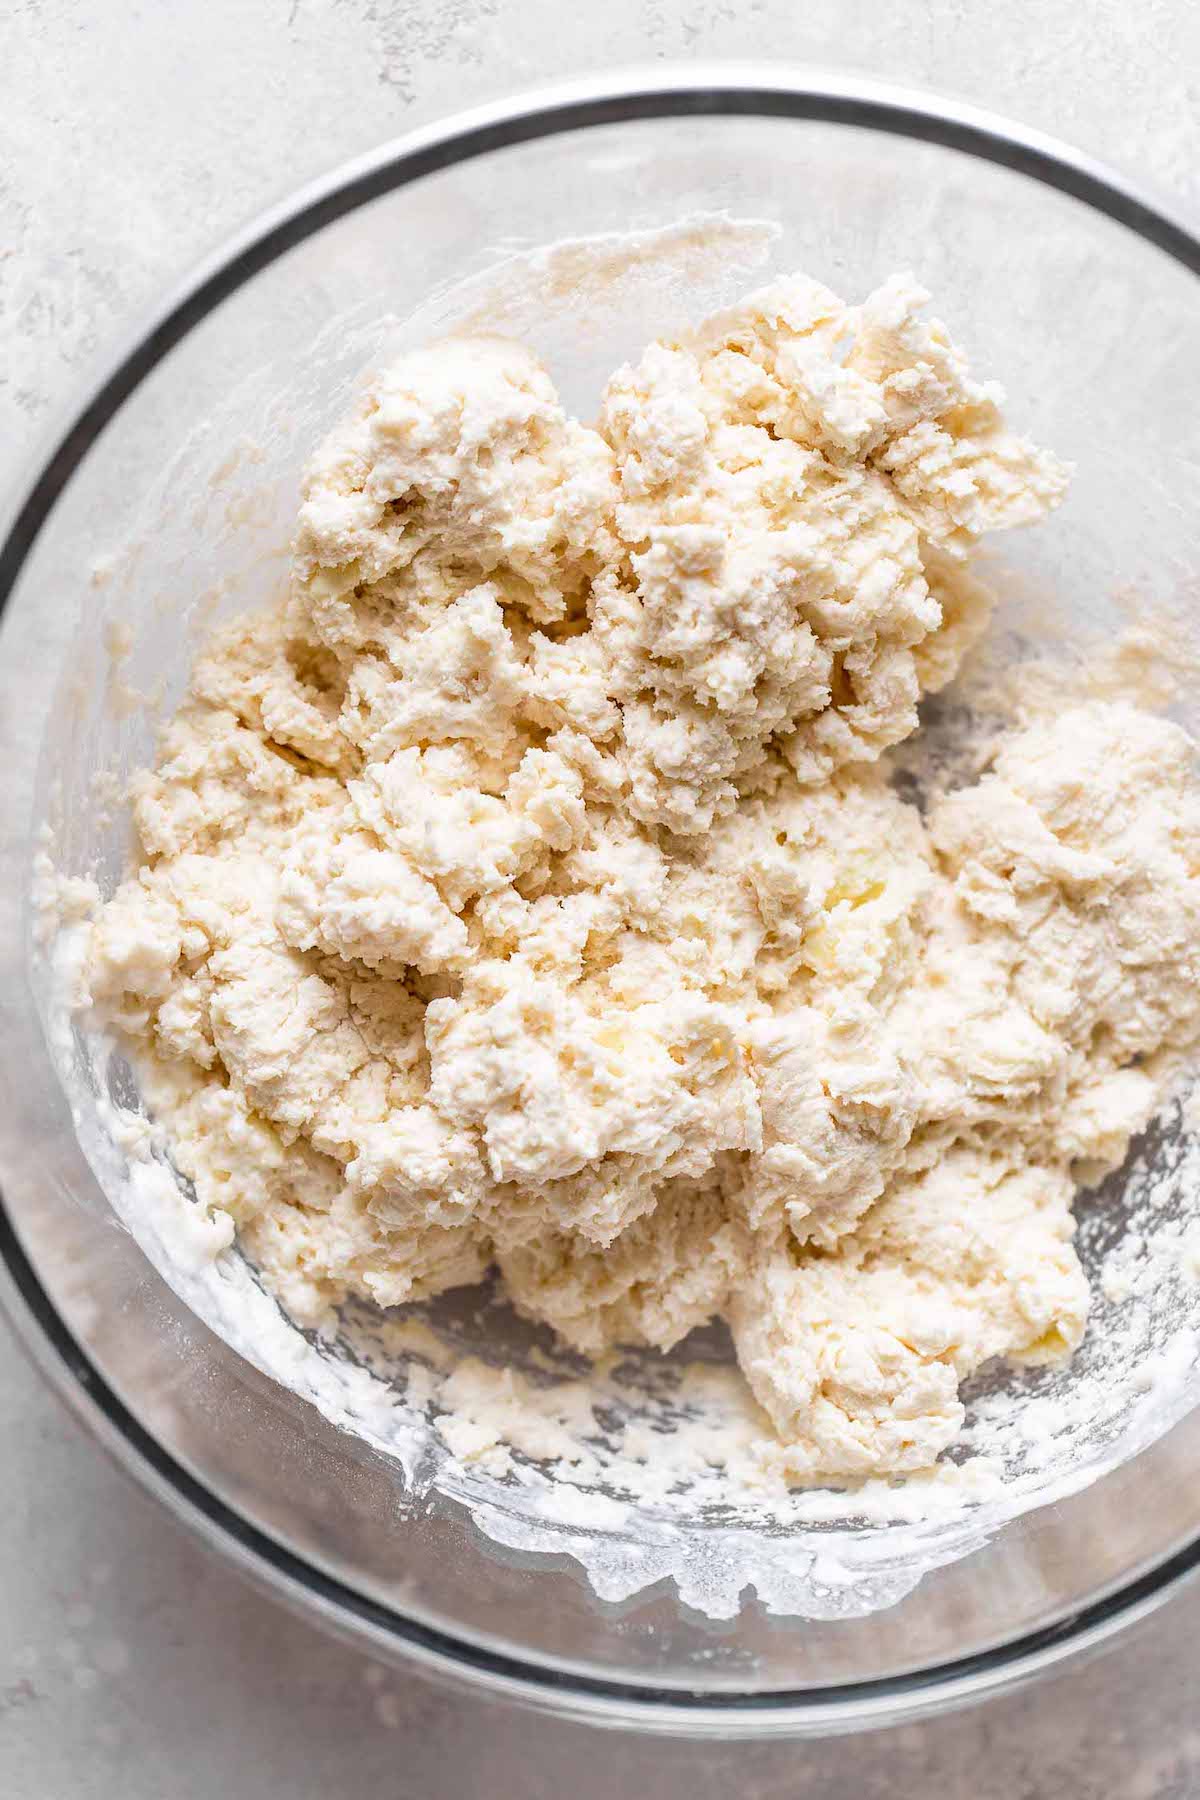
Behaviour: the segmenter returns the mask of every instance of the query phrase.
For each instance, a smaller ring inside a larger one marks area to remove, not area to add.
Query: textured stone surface
[[[1096,0],[1086,8],[1058,0],[911,0],[895,8],[860,0],[817,8],[786,0],[612,0],[566,9],[556,0],[216,0],[167,6],[97,6],[81,0],[1,0],[0,14],[0,485],[18,479],[49,416],[88,364],[175,275],[230,228],[305,177],[412,124],[539,80],[642,61],[754,55],[801,60],[956,92],[1070,137],[1194,206],[1200,203],[1200,14],[1184,0]],[[951,1799],[1185,1800],[1200,1793],[1199,1588],[1181,1595],[1106,1656],[1021,1695],[924,1725],[812,1746],[694,1746],[591,1735],[378,1669],[253,1595],[122,1479],[43,1389],[0,1327],[6,1357],[0,1379],[0,1596],[0,1793],[8,1800],[184,1800],[379,1793],[405,1800],[616,1796],[855,1800],[935,1794]]]

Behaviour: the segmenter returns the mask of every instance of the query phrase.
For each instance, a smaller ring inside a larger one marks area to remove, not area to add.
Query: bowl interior
[[[47,848],[57,870],[116,884],[129,851],[121,791],[180,694],[195,647],[214,620],[268,601],[283,581],[300,465],[347,401],[360,371],[395,347],[466,327],[521,336],[545,357],[567,405],[590,417],[605,375],[650,338],[797,267],[855,299],[896,269],[913,268],[982,371],[1004,380],[1011,419],[1078,465],[1070,502],[1051,524],[1008,545],[992,573],[1004,601],[994,640],[1005,660],[1058,658],[1064,669],[1138,623],[1178,661],[1197,652],[1193,485],[1200,462],[1200,323],[1194,278],[1128,230],[1025,177],[937,146],[834,124],[712,115],[571,130],[478,157],[399,189],[318,231],[234,293],[153,370],[89,451],[31,556],[4,620],[3,681],[23,729],[7,792],[9,954],[4,1050],[12,1070],[3,1123],[4,1203],[41,1289],[123,1407],[199,1488],[292,1558],[314,1594],[323,1574],[341,1586],[328,1603],[346,1627],[430,1635],[470,1656],[508,1658],[571,1679],[707,1697],[824,1695],[847,1684],[891,1682],[1045,1629],[1169,1555],[1196,1527],[1183,1476],[1200,1438],[1190,1414],[1199,1292],[1163,1262],[1136,1305],[1098,1295],[1098,1322],[1067,1389],[1032,1377],[1033,1400],[1073,1408],[1069,1434],[1047,1447],[1024,1433],[1007,1504],[888,1528],[861,1523],[843,1503],[777,1523],[704,1492],[632,1507],[608,1479],[584,1494],[528,1464],[507,1475],[453,1468],[398,1364],[377,1379],[363,1365],[371,1347],[354,1325],[332,1353],[293,1331],[243,1266],[216,1279],[184,1265],[171,1245],[169,1174],[131,1164],[120,1113],[139,1107],[133,1078],[63,1018],[53,957],[35,940],[26,959],[14,910]],[[1087,1203],[1082,1242],[1097,1280],[1134,1207],[1149,1238],[1186,1220],[1198,1194],[1193,1137],[1178,1113],[1139,1148],[1141,1162]],[[477,1295],[440,1305],[425,1321],[452,1348],[532,1366],[549,1347]],[[640,1368],[628,1391],[670,1420],[675,1399]],[[1184,683],[1175,711],[1195,726],[1194,683]],[[721,1359],[719,1335],[685,1351]],[[1157,1385],[1120,1384],[1135,1362]],[[1104,1348],[1123,1331],[1120,1368]]]

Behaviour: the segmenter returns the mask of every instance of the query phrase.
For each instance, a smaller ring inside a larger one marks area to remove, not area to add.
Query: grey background
[[[754,56],[802,60],[962,94],[1070,137],[1200,210],[1200,13],[1185,0],[825,0],[286,0],[0,1],[0,483],[20,479],[55,408],[142,306],[226,231],[309,175],[410,125],[537,81],[653,59]],[[4,1800],[261,1800],[370,1791],[404,1800],[623,1796],[762,1799],[820,1794],[832,1800],[914,1796],[1155,1800],[1200,1795],[1200,1679],[1194,1641],[1200,1622],[1200,1585],[1180,1595],[1109,1654],[1022,1695],[920,1726],[808,1746],[692,1746],[594,1734],[496,1706],[369,1663],[249,1592],[115,1472],[41,1385],[0,1323],[0,1794]]]

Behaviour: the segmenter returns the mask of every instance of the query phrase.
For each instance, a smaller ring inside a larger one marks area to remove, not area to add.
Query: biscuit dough
[[[959,1428],[958,1383],[987,1358],[1064,1358],[1083,1332],[1089,1295],[1071,1244],[1075,1187],[1116,1166],[1160,1102],[1168,1068],[1200,1033],[1200,805],[1185,733],[1123,704],[1082,703],[1010,736],[979,783],[920,812],[890,785],[884,753],[916,729],[919,697],[949,681],[992,604],[968,562],[982,533],[1037,520],[1064,495],[1065,470],[1005,427],[998,388],[975,379],[911,279],[895,277],[858,307],[797,276],[649,350],[610,379],[594,429],[565,416],[546,371],[514,342],[462,338],[409,354],[376,377],[308,465],[286,600],[217,632],[133,797],[140,856],[92,923],[86,975],[95,1013],[134,1047],[146,1096],[203,1208],[225,1217],[297,1322],[321,1328],[348,1293],[391,1307],[478,1279],[495,1263],[516,1306],[591,1355],[619,1343],[668,1347],[719,1313],[797,1480],[925,1469]]]

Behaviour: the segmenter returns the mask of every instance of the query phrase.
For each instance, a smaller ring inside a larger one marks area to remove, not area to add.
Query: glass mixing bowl
[[[1157,1604],[1200,1558],[1191,1476],[1200,1455],[1200,1415],[1190,1410],[1101,1480],[1028,1511],[907,1590],[865,1616],[771,1614],[752,1596],[726,1621],[703,1618],[661,1579],[622,1602],[600,1600],[570,1556],[500,1549],[459,1506],[361,1435],[338,1427],[230,1348],[160,1276],[105,1199],[119,1154],[76,1040],[50,1009],[29,888],[38,854],[112,884],[128,850],[119,783],[151,754],[155,717],[134,692],[170,707],[205,623],[261,596],[283,567],[300,462],[381,344],[427,336],[465,318],[522,332],[549,361],[569,405],[589,411],[604,373],[657,332],[732,298],[775,270],[802,268],[852,298],[913,263],[981,369],[1005,379],[1013,419],[1079,465],[1071,503],[1049,526],[1005,550],[1008,586],[1032,616],[1049,607],[1101,637],[1123,619],[1122,589],[1194,612],[1200,243],[1182,226],[1080,155],[966,108],[837,78],[699,70],[583,84],[473,113],[384,147],[294,197],[227,244],[135,337],[50,448],[0,551],[3,686],[19,744],[4,785],[2,1211],[3,1291],[15,1325],[61,1392],[133,1474],[224,1555],[285,1599],[364,1645],[534,1705],[612,1725],[727,1735],[841,1730],[894,1721],[1028,1678]],[[712,1527],[711,1556],[737,1555],[737,1519]]]

